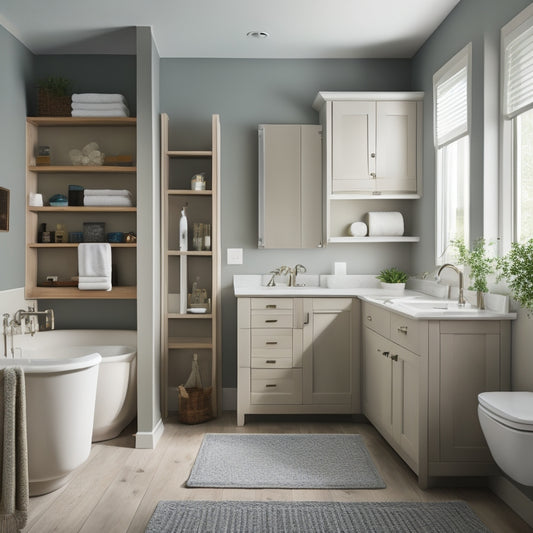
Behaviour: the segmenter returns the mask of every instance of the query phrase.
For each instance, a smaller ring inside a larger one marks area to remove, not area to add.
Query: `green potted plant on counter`
[[[507,283],[513,298],[526,310],[529,317],[533,311],[533,238],[524,243],[512,242],[511,248],[507,254],[497,260],[498,270],[498,279],[504,279]]]
[[[472,247],[472,249],[468,249],[462,239],[453,240],[451,243],[457,251],[457,262],[462,265],[469,268],[467,274],[470,281],[469,290],[477,291],[477,307],[484,310],[484,293],[488,292],[487,276],[495,272],[495,265],[496,259],[488,255],[486,248],[487,244],[484,238],[478,238]]]
[[[378,280],[380,280],[382,288],[391,290],[401,291],[405,288],[405,284],[409,276],[404,272],[394,267],[386,269],[382,270],[377,277]]]

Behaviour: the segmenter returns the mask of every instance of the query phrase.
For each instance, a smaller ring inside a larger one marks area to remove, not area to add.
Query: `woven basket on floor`
[[[58,96],[44,89],[39,89],[38,94],[38,115],[41,116],[60,117],[71,116],[71,96]]]
[[[178,418],[180,423],[189,424],[197,424],[205,422],[212,419],[211,398],[212,388],[186,388],[182,385],[178,386],[179,409]]]

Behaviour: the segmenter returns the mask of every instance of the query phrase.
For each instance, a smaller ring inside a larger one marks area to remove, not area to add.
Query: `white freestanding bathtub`
[[[25,375],[29,488],[30,496],[45,494],[59,488],[67,482],[69,474],[88,458],[90,451],[99,364],[102,358],[98,353],[77,357],[60,359],[0,358],[0,368],[11,366],[22,366]]]
[[[95,352],[103,357],[99,368],[92,440],[94,442],[110,439],[117,436],[136,416],[137,381],[136,376],[136,330],[53,330],[36,333],[34,337],[27,335],[17,338],[15,357],[29,357],[37,359],[64,359],[83,356]]]

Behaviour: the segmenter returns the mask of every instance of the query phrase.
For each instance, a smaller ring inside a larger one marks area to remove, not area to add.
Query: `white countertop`
[[[409,280],[408,284],[410,288],[400,292],[382,289],[375,275],[350,275],[344,276],[322,275],[299,275],[297,281],[301,285],[294,287],[278,284],[272,288],[267,286],[270,275],[234,275],[234,295],[238,297],[356,297],[394,312],[419,320],[516,320],[516,313],[508,312],[508,296],[491,294],[486,295],[486,310],[480,310],[468,302],[464,307],[459,307],[456,300],[447,298],[449,287],[432,281],[422,280]]]

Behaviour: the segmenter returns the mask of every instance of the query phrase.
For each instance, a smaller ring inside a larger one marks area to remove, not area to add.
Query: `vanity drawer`
[[[414,320],[404,316],[391,313],[390,320],[390,339],[401,346],[415,353],[420,353],[420,346],[419,323]]]
[[[251,309],[276,310],[276,309],[291,310],[293,309],[293,298],[251,298]]]
[[[292,369],[256,369],[251,371],[251,404],[299,404],[302,400],[302,375],[300,370]]]
[[[292,309],[288,310],[258,310],[252,309],[251,314],[251,328],[293,328],[293,313]]]
[[[292,329],[273,329],[251,329],[251,353],[252,357],[262,356],[271,357],[292,357],[293,351],[293,333]]]
[[[383,336],[388,338],[390,334],[391,315],[389,311],[371,304],[367,302],[363,302],[362,311],[362,324]]]
[[[254,368],[264,369],[275,368],[293,368],[293,363],[292,356],[288,357],[279,356],[275,354],[269,356],[259,356],[251,358],[251,367]]]

